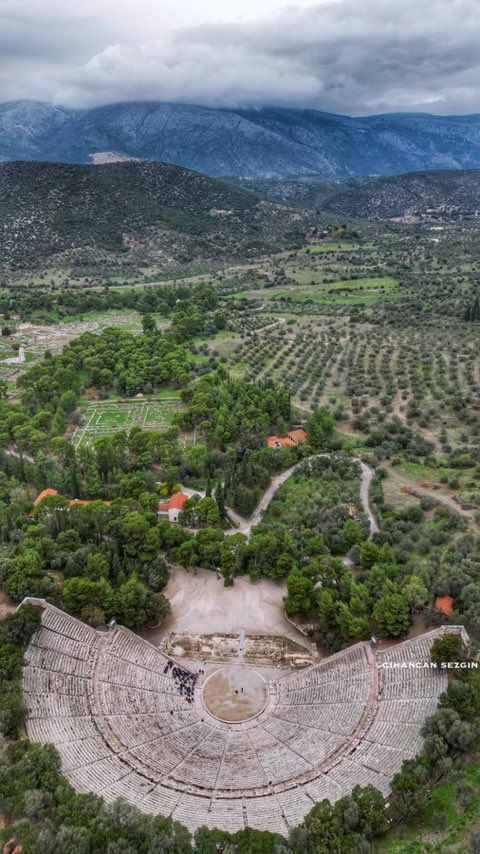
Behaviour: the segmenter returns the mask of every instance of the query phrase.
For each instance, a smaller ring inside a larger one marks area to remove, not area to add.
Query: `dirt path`
[[[372,510],[369,499],[370,488],[371,482],[374,476],[374,470],[364,462],[356,458],[360,465],[362,474],[361,476],[360,497],[363,509],[369,520],[370,530],[370,537],[379,532],[379,527]]]
[[[258,332],[261,333],[268,331],[270,331],[275,328],[284,325],[287,319],[283,318],[279,320],[258,329]]]
[[[33,464],[35,461],[33,457],[28,453],[24,451],[22,455],[10,446],[4,447],[4,452],[17,459],[22,459],[27,461]]]
[[[265,492],[250,518],[246,521],[233,512],[228,513],[238,526],[234,529],[230,530],[226,534],[241,533],[248,537],[251,535],[252,528],[259,524],[265,512],[281,485],[286,482],[305,461],[304,459],[275,477]],[[360,465],[361,471],[360,500],[364,512],[368,518],[370,527],[370,538],[380,530],[370,505],[369,497],[370,485],[374,475],[373,469],[359,458],[352,458]],[[325,453],[312,456],[308,459],[331,457],[330,454]]]
[[[275,495],[280,486],[297,470],[300,464],[296,464],[283,472],[274,478],[262,497],[260,501],[249,520],[243,522],[237,531],[249,537],[251,533],[252,528],[260,523],[262,517]]]

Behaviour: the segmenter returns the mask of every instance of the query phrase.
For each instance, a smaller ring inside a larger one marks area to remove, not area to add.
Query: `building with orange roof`
[[[268,437],[266,441],[267,446],[279,451],[283,446],[295,446],[300,443],[305,443],[307,440],[307,435],[303,429],[289,431],[287,436],[283,437],[273,436]]]
[[[35,499],[33,503],[35,507],[40,504],[45,498],[49,497],[53,497],[58,495],[58,490],[48,488],[41,491]],[[92,500],[71,499],[67,499],[69,507],[78,505],[85,506],[93,503]],[[102,503],[106,506],[111,506],[111,501],[103,501]]]
[[[185,502],[191,497],[183,493],[179,492],[174,494],[170,499],[159,503],[158,508],[158,516],[159,520],[163,520],[167,519],[171,522],[175,523],[178,522],[180,513],[183,509]]]
[[[288,437],[284,437],[270,436],[267,440],[267,446],[273,448],[277,450],[284,446],[295,446],[296,443]]]
[[[307,439],[307,433],[302,429],[298,429],[296,430],[292,430],[288,432],[288,437],[293,440],[295,444],[302,443],[306,443]]]
[[[453,615],[454,611],[454,599],[450,596],[442,596],[444,597],[437,596],[435,600],[435,608],[440,611],[446,616],[449,617]]]
[[[44,499],[48,497],[52,497],[58,495],[58,490],[48,488],[41,491],[35,499],[33,503],[35,506],[41,503]]]
[[[73,499],[69,499],[68,502],[70,507],[79,505],[81,506],[85,506],[100,500],[100,499],[89,500]],[[105,500],[101,502],[106,506],[111,506],[111,501]]]

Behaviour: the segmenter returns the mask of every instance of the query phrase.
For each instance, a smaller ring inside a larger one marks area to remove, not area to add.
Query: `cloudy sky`
[[[396,111],[420,111],[438,113],[480,112],[480,0],[296,0],[282,7],[282,0],[0,0],[0,102],[29,97],[75,107],[84,107],[126,100],[157,100],[223,106],[277,105],[301,106],[354,115]]]

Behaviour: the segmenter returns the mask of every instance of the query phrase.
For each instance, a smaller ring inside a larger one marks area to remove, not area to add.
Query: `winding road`
[[[245,519],[233,510],[227,507],[227,515],[235,527],[225,532],[228,536],[237,533],[242,533],[249,538],[253,528],[260,523],[264,514],[279,488],[284,483],[307,461],[317,458],[329,458],[331,454],[323,453],[308,457],[274,477],[249,519]],[[371,482],[374,476],[374,470],[357,456],[352,459],[359,464],[361,471],[360,500],[363,510],[369,521],[370,531],[370,538],[380,531],[371,507],[369,497]],[[204,496],[205,493],[182,486],[182,491],[187,494]]]

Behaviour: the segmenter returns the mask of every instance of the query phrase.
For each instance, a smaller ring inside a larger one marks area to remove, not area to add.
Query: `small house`
[[[267,446],[278,450],[285,446],[295,446],[295,442],[288,437],[284,437],[270,436],[267,440]]]
[[[48,488],[41,491],[35,499],[33,503],[35,507],[40,504],[45,498],[49,497],[53,497],[58,495],[58,491],[54,489]],[[76,506],[86,506],[94,502],[90,500],[74,499],[67,499],[69,507]],[[111,506],[111,501],[101,501],[106,506]]]
[[[179,515],[183,508],[185,503],[190,496],[180,492],[173,495],[169,500],[160,502],[158,508],[158,516],[159,520],[168,520],[173,523],[177,523],[179,520]]]
[[[307,440],[306,432],[302,429],[297,429],[295,430],[290,430],[287,435],[283,437],[273,436],[268,437],[266,441],[267,446],[276,449],[274,450],[279,450],[283,447],[288,446],[295,446],[301,443],[305,443]]]
[[[290,430],[288,433],[288,437],[296,444],[302,443],[306,443],[307,439],[307,433],[302,429],[298,429],[294,430]]]

